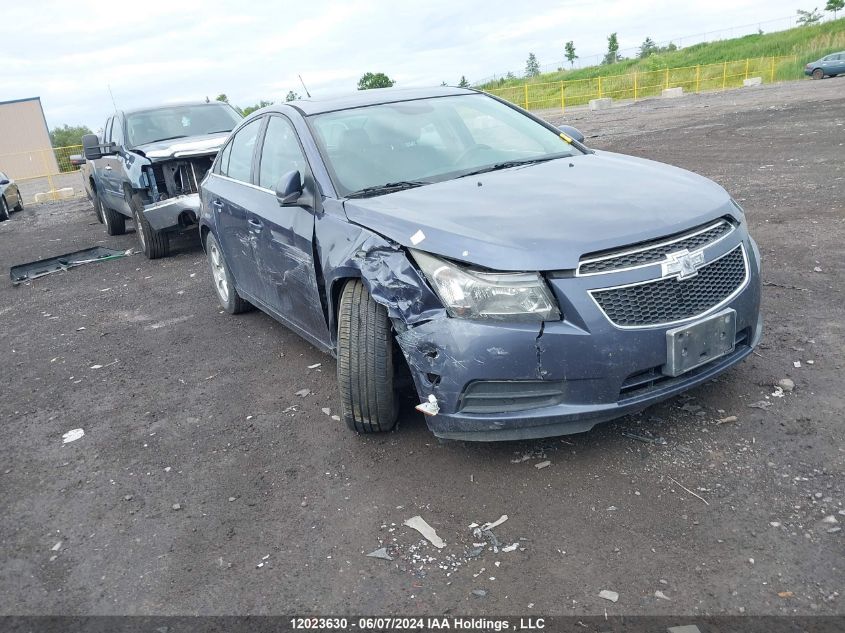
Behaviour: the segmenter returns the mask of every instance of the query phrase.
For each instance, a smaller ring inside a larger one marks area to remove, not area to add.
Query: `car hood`
[[[230,132],[194,136],[153,142],[136,146],[134,150],[143,152],[146,157],[153,161],[188,156],[214,154],[220,149],[228,137]]]
[[[725,215],[738,216],[726,191],[714,182],[686,170],[643,159],[606,152],[593,153],[451,180],[371,198],[345,200],[347,218],[402,245],[499,271],[539,271],[575,269],[581,255],[666,236]]]

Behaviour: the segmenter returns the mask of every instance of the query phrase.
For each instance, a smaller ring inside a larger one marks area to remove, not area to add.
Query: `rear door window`
[[[221,165],[221,173],[233,179],[249,183],[251,180],[252,164],[257,137],[263,118],[259,118],[250,122],[238,131],[229,146],[229,155],[226,164]]]

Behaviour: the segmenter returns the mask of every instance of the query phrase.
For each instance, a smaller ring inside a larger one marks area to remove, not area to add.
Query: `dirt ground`
[[[280,614],[289,613],[634,614],[843,614],[845,493],[843,428],[845,345],[845,81],[840,78],[677,99],[645,101],[599,113],[576,111],[565,118],[587,134],[589,145],[672,163],[714,178],[743,203],[763,257],[765,337],[756,354],[715,381],[652,409],[575,436],[527,442],[480,444],[437,441],[412,409],[404,412],[396,433],[358,438],[331,417],[339,405],[333,361],[260,312],[233,317],[218,309],[204,255],[193,237],[185,238],[167,260],[149,261],[138,255],[57,274],[17,287],[0,280],[0,508],[0,614]],[[135,235],[108,238],[85,200],[29,207],[0,226],[0,265],[8,266],[100,244],[136,248]],[[504,549],[478,548],[469,524],[494,521],[506,513],[508,519],[492,531]],[[447,545],[439,551],[401,523],[419,513]],[[777,398],[774,384],[788,376],[795,390]],[[62,434],[81,427],[85,437],[63,446]],[[364,556],[385,545],[394,561]],[[665,444],[641,442],[622,433],[665,439]],[[620,593],[616,604],[598,597],[603,589]]]

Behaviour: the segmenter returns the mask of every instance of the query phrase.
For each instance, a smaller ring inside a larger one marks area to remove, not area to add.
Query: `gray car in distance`
[[[15,181],[4,173],[0,171],[0,221],[8,220],[12,211],[19,211],[23,209],[23,198]]]
[[[827,55],[813,62],[806,64],[804,70],[804,74],[810,76],[814,79],[822,79],[826,76],[835,76],[839,74],[845,74],[845,51],[834,53]]]
[[[721,186],[696,174],[656,162],[588,149],[575,129],[559,129],[511,104],[473,90],[444,88],[367,90],[343,97],[305,100],[271,106],[250,115],[233,132],[201,184],[200,229],[219,300],[231,314],[256,306],[336,358],[342,416],[349,428],[365,434],[394,428],[404,378],[409,374],[430,430],[438,437],[467,440],[522,439],[586,431],[597,423],[636,411],[711,379],[748,356],[761,338],[759,252],[748,232],[744,211]]]

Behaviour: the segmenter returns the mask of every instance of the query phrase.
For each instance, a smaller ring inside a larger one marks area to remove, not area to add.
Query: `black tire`
[[[0,221],[5,221],[10,219],[9,209],[6,201],[4,197],[0,197]]]
[[[94,210],[95,215],[98,221],[102,224],[104,223],[104,216],[102,203],[96,191],[93,191],[91,200]]]
[[[143,202],[138,194],[133,194],[130,200],[130,207],[132,211],[135,228],[142,251],[148,259],[157,259],[169,255],[169,237],[167,233],[153,230],[146,219],[143,214]]]
[[[21,212],[24,208],[23,199],[22,195],[18,189],[18,200],[17,204],[14,209],[17,212]]]
[[[231,314],[237,314],[252,310],[252,305],[241,297],[236,290],[233,277],[225,261],[222,249],[213,234],[209,232],[206,237],[205,248],[212,274],[212,278],[219,301],[224,310]],[[225,287],[221,284],[225,279]]]
[[[105,206],[99,196],[100,203],[106,229],[108,235],[115,236],[125,234],[125,225],[126,217],[118,212]]]
[[[824,72],[821,68],[817,68],[813,70],[812,74],[812,78],[816,80],[820,80],[824,78],[825,73]]]
[[[391,323],[385,307],[374,301],[360,280],[355,279],[346,284],[341,295],[338,322],[337,372],[341,401],[342,418],[351,430],[361,433],[387,432],[394,428],[398,413],[398,400],[395,395],[394,384],[393,340]]]

